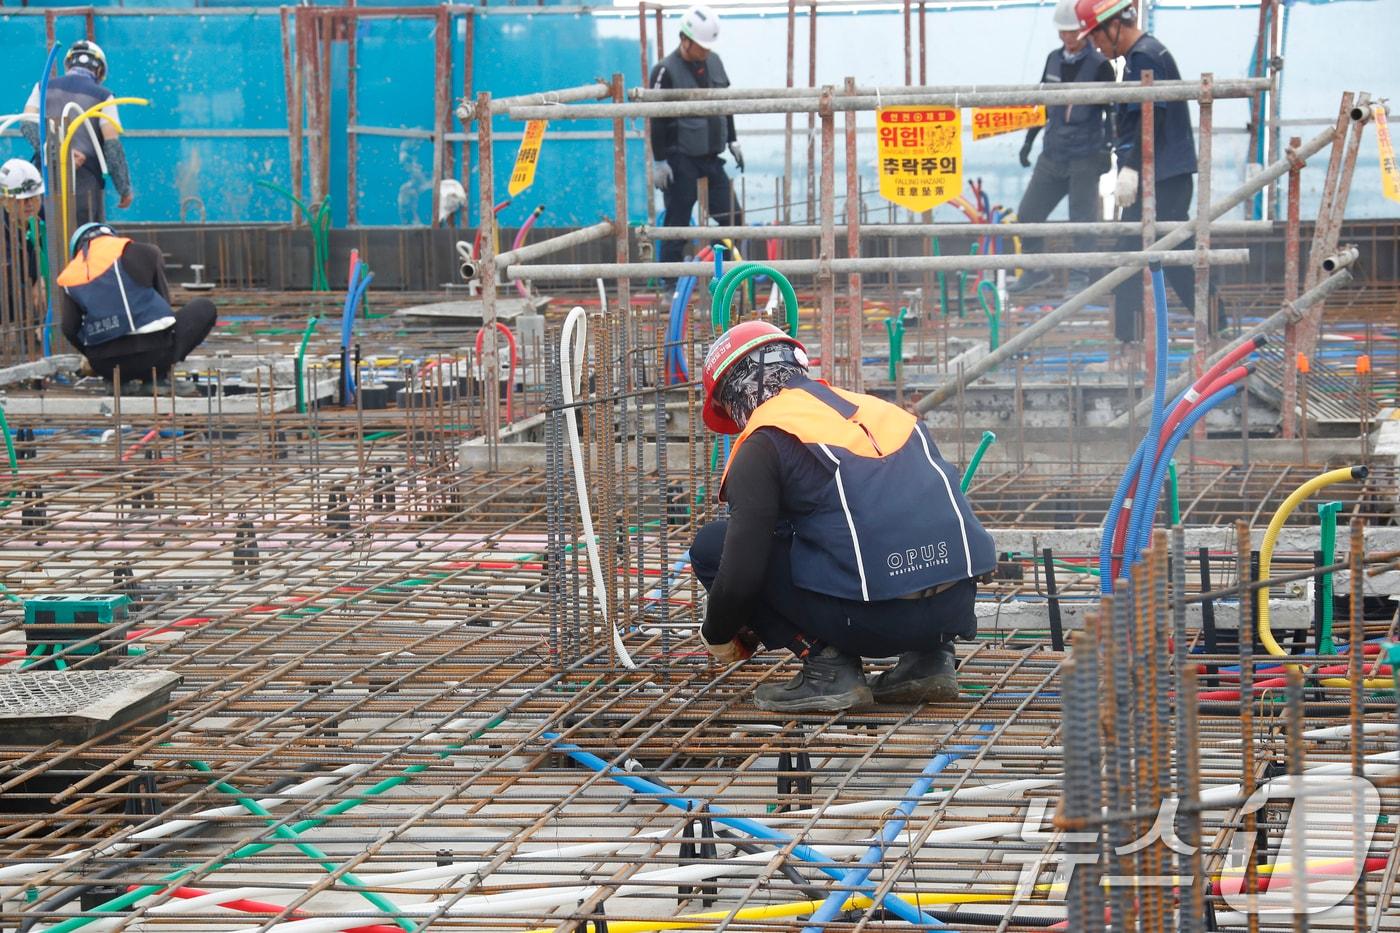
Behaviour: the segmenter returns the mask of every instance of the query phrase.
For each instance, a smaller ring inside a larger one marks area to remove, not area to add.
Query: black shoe
[[[895,666],[871,679],[870,686],[875,703],[951,702],[957,699],[959,690],[956,674],[956,656],[953,642],[947,641],[930,651],[912,651],[901,654]]]
[[[1024,269],[1019,277],[1008,283],[1006,289],[1008,294],[1017,294],[1029,291],[1047,283],[1053,279],[1053,273],[1048,270],[1038,269]]]
[[[829,646],[803,659],[801,670],[791,679],[782,685],[764,685],[757,688],[754,695],[755,705],[764,710],[783,712],[816,711],[837,711],[868,704],[872,701],[871,692],[865,681],[860,659],[846,656]]]

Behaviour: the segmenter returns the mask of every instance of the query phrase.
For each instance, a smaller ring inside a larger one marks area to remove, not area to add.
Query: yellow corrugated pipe
[[[1302,484],[1289,495],[1273,516],[1263,538],[1260,555],[1260,581],[1267,583],[1270,577],[1270,565],[1276,540],[1285,521],[1301,502],[1319,490],[1338,483],[1367,478],[1369,470],[1365,465],[1358,465],[1329,471],[1313,478]],[[1258,632],[1260,640],[1271,655],[1283,657],[1287,654],[1274,638],[1269,621],[1269,598],[1268,589],[1266,585],[1258,590]],[[1344,679],[1330,679],[1322,682],[1330,686],[1348,686],[1349,682]],[[1351,646],[1349,650],[1360,650],[1360,646]],[[1383,687],[1385,682],[1377,681]]]
[[[63,233],[62,241],[66,249],[71,232],[68,226],[69,181],[71,173],[69,155],[69,148],[73,137],[78,129],[94,116],[100,116],[113,125],[119,134],[122,130],[120,123],[101,112],[108,108],[120,104],[149,105],[149,100],[135,97],[110,98],[89,108],[81,114],[68,126],[61,144],[58,166],[60,173],[60,193],[61,226]]]

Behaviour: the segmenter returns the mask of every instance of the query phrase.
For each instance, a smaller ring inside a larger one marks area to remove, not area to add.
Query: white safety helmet
[[[720,26],[719,14],[707,6],[698,5],[688,8],[681,19],[680,33],[704,49],[709,50],[718,41]]]
[[[1057,31],[1077,31],[1081,28],[1076,11],[1076,0],[1058,0],[1053,16],[1052,22]]]
[[[39,170],[30,162],[21,158],[11,158],[0,165],[0,196],[23,200],[44,194],[44,184]]]
[[[107,60],[104,52],[98,44],[90,40],[79,40],[72,45],[64,57],[64,69],[71,69],[75,67],[81,67],[92,72],[97,82],[103,82],[108,72]]]

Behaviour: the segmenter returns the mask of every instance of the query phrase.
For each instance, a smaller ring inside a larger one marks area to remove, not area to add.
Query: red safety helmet
[[[1083,39],[1109,21],[1129,10],[1126,18],[1135,18],[1135,9],[1134,0],[1077,0],[1075,10],[1079,25],[1079,38]]]
[[[741,427],[717,406],[718,389],[726,374],[736,363],[755,350],[769,344],[784,343],[796,348],[798,362],[806,364],[806,351],[802,343],[767,321],[752,320],[735,325],[720,336],[709,349],[704,362],[703,385],[705,395],[702,413],[706,426],[718,433],[734,435],[740,433]]]

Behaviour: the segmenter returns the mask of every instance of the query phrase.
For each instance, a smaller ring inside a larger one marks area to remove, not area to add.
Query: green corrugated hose
[[[798,304],[794,289],[787,278],[771,267],[758,263],[744,263],[731,266],[715,286],[711,309],[712,325],[716,332],[721,332],[729,326],[732,299],[740,284],[757,275],[767,275],[777,284],[785,306],[788,334],[795,337],[798,329]]]
[[[1334,618],[1333,603],[1333,573],[1325,573],[1321,575],[1316,598],[1320,601],[1321,615],[1321,628],[1317,650],[1319,654],[1330,655],[1336,651],[1332,636]],[[1335,559],[1337,516],[1342,507],[1342,503],[1337,501],[1321,503],[1317,506],[1321,528],[1321,539],[1320,546],[1323,566],[1330,566]]]
[[[894,318],[885,318],[884,323],[888,337],[890,350],[889,355],[889,378],[891,382],[897,381],[898,367],[902,359],[902,344],[905,328],[904,319],[908,312],[908,306],[900,307],[898,316]]]
[[[999,328],[1002,311],[1000,297],[995,285],[991,281],[984,280],[979,283],[977,291],[977,297],[989,321],[989,347],[990,351],[997,351],[999,344]],[[990,303],[987,298],[987,294],[991,296]]]
[[[5,414],[3,406],[0,406],[0,433],[3,433],[5,447],[11,475],[18,479],[19,471],[16,452],[11,434]],[[0,508],[9,507],[13,502],[18,491],[13,488],[0,504]]]
[[[996,439],[995,433],[990,431],[984,431],[981,440],[972,457],[962,479],[960,487],[962,491],[966,492],[970,485],[971,481],[981,462],[987,450]]]
[[[1169,476],[1170,525],[1175,526],[1180,524],[1180,509],[1177,464],[1175,459],[1171,459],[1168,464]]]

